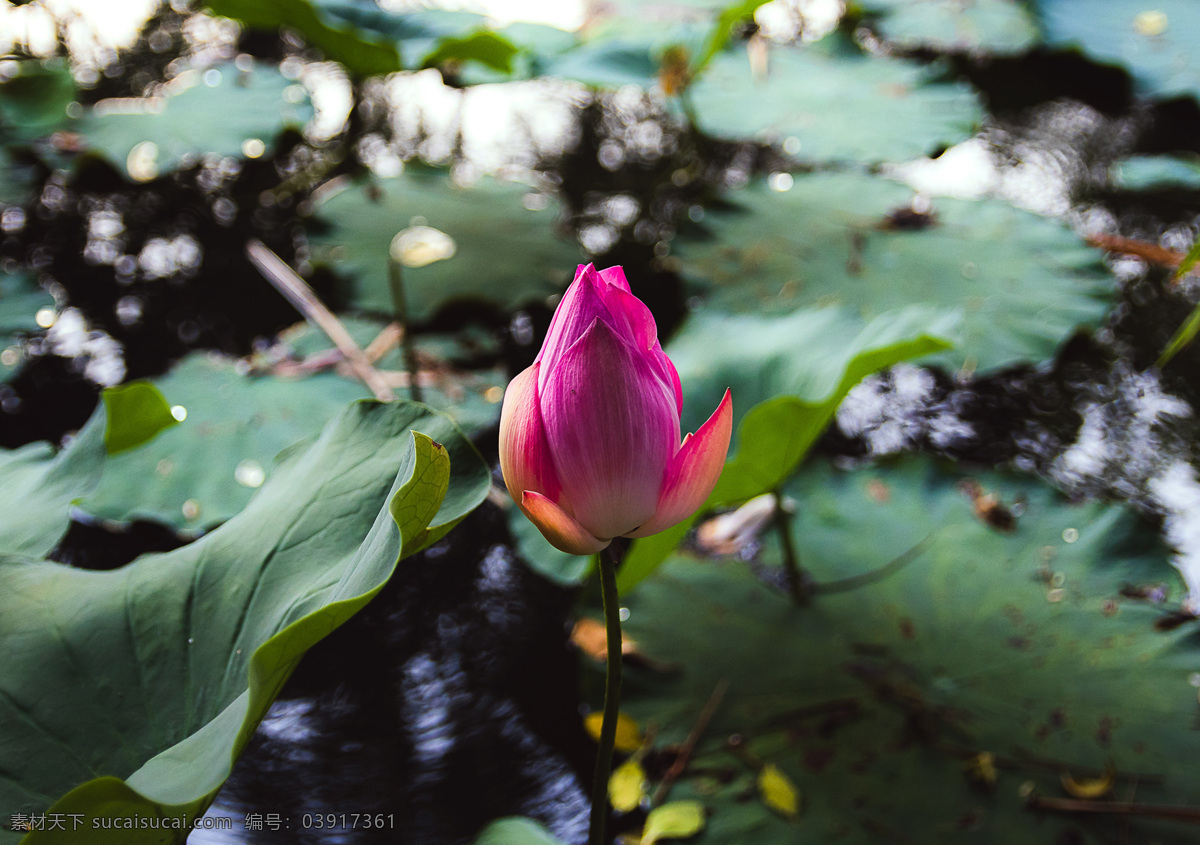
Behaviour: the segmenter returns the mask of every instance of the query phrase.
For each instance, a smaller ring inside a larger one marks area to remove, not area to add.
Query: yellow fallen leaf
[[[1116,781],[1116,770],[1114,764],[1110,761],[1106,766],[1104,773],[1101,777],[1077,780],[1068,773],[1061,774],[1061,781],[1064,788],[1071,796],[1082,799],[1096,799],[1104,796],[1111,791]]]
[[[631,758],[616,769],[609,780],[608,791],[610,801],[615,810],[621,813],[627,813],[639,806],[646,793],[646,773],[637,758]]]
[[[592,659],[604,663],[607,659],[607,634],[605,624],[601,621],[587,617],[583,617],[578,620],[573,628],[570,638],[572,643]],[[622,654],[627,657],[643,657],[636,642],[623,633],[622,638]]]
[[[630,753],[640,748],[644,741],[641,730],[637,722],[631,717],[624,713],[620,713],[617,722],[614,748],[621,753]],[[584,719],[584,725],[587,732],[595,741],[599,741],[603,718],[603,713],[598,711],[586,715]]]
[[[606,659],[607,649],[607,638],[604,623],[587,617],[577,620],[570,637],[572,643],[592,659],[601,662]]]
[[[766,764],[758,774],[757,783],[761,799],[766,806],[780,815],[790,820],[794,820],[799,816],[800,802],[799,792],[786,775],[774,764]]]
[[[994,787],[998,778],[998,772],[995,761],[994,753],[984,751],[970,758],[963,763],[963,770],[968,780],[977,785],[987,787]]]
[[[659,806],[649,813],[644,826],[641,845],[651,845],[661,839],[679,839],[693,836],[703,830],[706,820],[706,816],[703,804],[698,801],[678,801]]]

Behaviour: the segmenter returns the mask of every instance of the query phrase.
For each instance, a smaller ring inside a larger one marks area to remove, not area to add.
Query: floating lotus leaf
[[[698,513],[720,505],[735,504],[776,489],[796,469],[828,425],[846,394],[867,375],[900,362],[950,347],[949,338],[956,334],[956,321],[945,313],[915,307],[878,317],[866,325],[838,308],[807,310],[776,318],[747,315],[697,314],[667,348],[685,386],[685,416],[721,397],[727,387],[733,391],[735,430],[731,455],[713,492]],[[618,587],[625,592],[651,573],[679,543],[694,522],[697,514],[654,536],[634,542],[618,574]],[[684,430],[693,430],[703,421],[684,418]],[[573,571],[560,562],[557,571]]]
[[[134,178],[144,180],[206,155],[243,157],[245,142],[261,142],[255,155],[271,155],[274,139],[285,126],[302,127],[314,114],[304,88],[286,78],[272,66],[257,63],[250,71],[240,71],[231,63],[203,70],[188,70],[170,82],[168,95],[124,103],[120,106],[97,104],[71,128],[85,137],[87,145],[119,164]]]
[[[902,161],[969,138],[982,117],[975,95],[963,84],[938,81],[938,70],[912,61],[864,54],[835,35],[803,47],[775,47],[770,50],[766,78],[755,78],[745,49],[731,49],[717,55],[689,92],[701,129],[722,138],[780,142],[794,137],[799,144],[797,155],[803,160],[819,162],[861,162]]]
[[[879,16],[873,27],[887,41],[902,49],[929,49],[947,52],[962,52],[993,55],[1016,55],[1024,52],[1036,44],[1039,36],[1036,20],[1025,3],[1019,0],[864,0],[858,5],[867,12]]]
[[[1194,47],[1200,34],[1200,6],[1190,0],[1162,0],[1131,2],[1124,0],[1089,0],[1084,7],[1071,0],[1034,0],[1046,42],[1059,47],[1077,47],[1096,61],[1124,66],[1133,77],[1137,89],[1144,95],[1160,99],[1200,95],[1200,57]]]
[[[556,236],[557,207],[539,202],[532,211],[523,204],[531,189],[525,186],[486,179],[471,188],[453,185],[443,173],[411,173],[401,177],[351,186],[323,200],[316,211],[330,227],[312,236],[314,260],[326,262],[353,280],[351,300],[355,308],[387,315],[394,311],[388,279],[389,248],[396,233],[414,225],[428,226],[450,237],[454,254],[426,265],[404,268],[404,285],[410,317],[418,323],[429,320],[446,304],[467,302],[482,303],[508,310],[564,292],[582,255],[577,245]]]
[[[641,18],[625,18],[608,21],[587,39],[571,49],[560,53],[545,64],[543,71],[546,75],[577,81],[595,88],[618,88],[625,85],[633,85],[649,90],[657,88],[665,52],[679,45],[690,59],[702,53],[708,28],[706,14],[704,24],[663,24],[649,28]]]
[[[186,419],[145,446],[113,456],[107,461],[99,487],[80,502],[81,509],[98,518],[112,519],[148,518],[184,529],[197,529],[224,521],[242,510],[267,479],[275,456],[287,446],[316,432],[347,403],[370,395],[362,385],[329,372],[302,379],[256,377],[239,373],[235,359],[193,352],[156,384],[169,403],[186,412]]]
[[[99,819],[157,818],[163,826],[202,814],[303,653],[365,605],[391,576],[397,561],[442,536],[485,497],[491,479],[477,453],[447,418],[413,403],[352,404],[316,438],[288,449],[261,492],[240,515],[191,544],[171,552],[145,556],[115,571],[93,572],[24,557],[0,557],[0,767],[0,802],[7,813],[62,814],[66,829],[34,831],[25,845],[183,843],[187,829],[100,829]],[[0,844],[16,843],[21,834],[0,830]]]
[[[1063,224],[995,201],[937,200],[932,219],[912,221],[908,212],[913,192],[903,186],[863,174],[821,173],[795,177],[794,186],[781,192],[759,183],[730,196],[731,208],[710,212],[702,223],[711,239],[682,239],[675,246],[685,276],[712,309],[780,313],[818,304],[843,304],[867,317],[917,302],[962,312],[963,324],[954,349],[934,359],[944,364],[985,370],[1021,362],[1046,360],[1078,328],[1096,326],[1108,309],[1115,283],[1101,262],[1102,252],[1089,247]]]
[[[734,430],[755,405],[787,394],[817,405],[832,401],[834,409],[847,391],[865,376],[903,360],[950,348],[959,330],[959,321],[951,311],[918,306],[902,308],[865,320],[849,309],[836,307],[805,308],[790,313],[766,315],[700,310],[690,317],[665,348],[677,368],[685,391],[682,430],[695,431],[707,418],[728,388],[734,392]]]
[[[371,396],[369,391],[355,378],[328,371],[298,378],[246,374],[234,359],[194,352],[155,383],[171,405],[185,409],[187,419],[142,447],[109,458],[98,488],[79,503],[91,515],[107,519],[148,518],[184,529],[195,529],[221,522],[241,511],[268,478],[276,455],[287,446],[316,432],[349,402]],[[499,404],[485,400],[482,393],[501,380],[499,374],[489,373],[456,390],[454,400],[438,389],[427,389],[423,398],[469,429],[498,420]],[[353,321],[348,327],[364,347],[382,326],[365,321]],[[398,366],[399,353],[394,353],[379,366]],[[332,344],[311,337],[311,346],[327,349]]]
[[[635,667],[627,669],[622,706],[642,722],[658,724],[660,745],[682,742],[719,681],[730,686],[691,759],[692,772],[675,785],[670,800],[703,799],[712,816],[696,843],[952,842],[965,824],[976,842],[1106,842],[1114,820],[1103,814],[1033,812],[1022,791],[1064,799],[1063,775],[1085,782],[1116,766],[1116,798],[1147,805],[1200,803],[1200,778],[1190,763],[1200,751],[1196,729],[1195,631],[1155,629],[1164,609],[1120,595],[1123,584],[1164,588],[1180,599],[1182,586],[1153,527],[1119,504],[1071,504],[1038,480],[990,471],[968,478],[919,457],[900,462],[846,473],[823,463],[808,466],[787,489],[799,508],[791,531],[802,563],[819,585],[862,576],[839,591],[818,592],[809,606],[796,607],[780,590],[764,586],[744,563],[674,558],[628,597],[627,632],[647,655],[680,668],[669,674]],[[759,763],[776,765],[804,795],[804,813],[794,824],[745,799],[756,769],[726,750],[726,740],[736,732]],[[1130,841],[1190,842],[1193,828],[1126,814]],[[980,499],[992,495],[1015,515],[1015,531],[990,526]],[[767,536],[764,564],[779,565],[778,545]],[[994,782],[980,773],[980,754],[992,754]]]

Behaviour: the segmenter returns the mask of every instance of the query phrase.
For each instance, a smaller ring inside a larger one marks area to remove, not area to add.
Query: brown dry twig
[[[672,764],[663,777],[652,798],[652,805],[657,806],[664,801],[673,784],[684,772],[692,753],[728,690],[730,684],[728,680],[722,678],[717,684],[707,703],[699,715],[684,743],[680,747]]]
[[[1066,813],[1099,814],[1131,816],[1140,816],[1191,823],[1200,825],[1200,807],[1173,805],[1156,805],[1109,801],[1046,797],[1031,795],[1026,801],[1029,808]]]
[[[1127,237],[1100,234],[1087,237],[1087,241],[1090,245],[1098,247],[1107,251],[1136,256],[1158,265],[1166,267],[1177,268],[1182,262],[1186,253],[1165,248],[1155,244]],[[1193,268],[1188,275],[1200,272],[1200,268]]]
[[[395,395],[387,382],[372,365],[341,323],[316,295],[309,285],[278,256],[259,240],[251,240],[246,247],[247,256],[264,277],[298,309],[310,323],[321,329],[332,340],[355,373],[380,401],[390,401],[395,399]]]

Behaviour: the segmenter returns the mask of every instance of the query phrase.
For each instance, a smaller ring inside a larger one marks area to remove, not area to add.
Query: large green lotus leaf
[[[131,151],[144,144],[135,158],[138,164],[130,175],[142,180],[172,170],[186,161],[208,154],[242,157],[244,141],[256,140],[264,144],[258,155],[271,155],[274,139],[285,126],[302,127],[314,114],[303,88],[285,78],[273,65],[257,64],[249,71],[240,71],[231,63],[203,70],[188,70],[171,82],[171,95],[137,101],[138,112],[93,108],[76,122],[73,130],[83,135],[88,146],[129,169]]]
[[[820,162],[874,162],[907,160],[971,136],[982,115],[975,96],[962,84],[936,81],[937,73],[928,66],[908,60],[867,55],[844,44],[836,34],[804,47],[776,47],[770,51],[767,78],[755,79],[745,50],[729,50],[716,55],[689,93],[702,131],[725,138],[778,142],[793,136],[799,143],[799,158]]]
[[[979,486],[1021,512],[1009,534],[984,524],[963,487],[964,475],[914,457],[894,465],[843,473],[824,463],[808,467],[787,491],[800,503],[792,534],[803,563],[818,583],[864,575],[855,589],[819,593],[803,608],[756,579],[744,564],[674,558],[624,602],[631,612],[625,629],[645,654],[679,668],[671,674],[630,667],[624,686],[623,708],[644,724],[657,724],[659,743],[681,742],[720,680],[730,687],[691,759],[692,771],[672,790],[671,799],[700,798],[712,814],[697,843],[956,842],[1108,842],[1113,822],[1103,815],[1045,816],[1026,809],[1018,788],[1030,781],[1043,796],[1062,796],[1061,773],[1086,782],[1112,762],[1118,771],[1118,801],[1136,786],[1137,803],[1195,805],[1200,787],[1193,761],[1197,753],[1194,631],[1156,632],[1160,609],[1118,597],[1122,583],[1168,585],[1180,596],[1180,582],[1156,533],[1128,509],[1108,502],[1074,506],[1036,479],[989,472],[974,477]],[[737,732],[755,757],[782,769],[803,794],[803,816],[792,824],[746,798],[752,769],[725,751],[726,739]],[[1125,814],[1131,841],[1190,842],[1191,831]],[[968,781],[968,760],[983,751],[995,755],[999,778],[992,789]],[[767,542],[767,564],[778,562],[774,542]],[[1082,839],[1063,834],[1069,828],[1088,832]]]
[[[792,188],[779,193],[760,183],[732,196],[733,208],[710,213],[704,222],[710,239],[682,239],[675,244],[685,276],[716,310],[780,313],[815,304],[841,303],[868,317],[915,302],[963,311],[964,321],[954,350],[936,357],[938,363],[986,370],[1028,360],[1046,360],[1075,329],[1096,325],[1107,311],[1115,282],[1103,267],[1101,251],[1089,247],[1061,223],[1016,209],[1000,201],[938,200],[934,225],[918,230],[889,228],[884,221],[892,211],[908,208],[913,193],[903,186],[864,174],[820,173],[796,177]]]
[[[701,313],[692,317],[666,350],[679,369],[685,397],[684,431],[694,431],[714,408],[727,388],[731,390],[736,432],[731,451],[718,483],[698,513],[719,505],[737,503],[777,488],[797,467],[829,423],[846,394],[867,375],[897,363],[947,348],[958,330],[955,316],[917,306],[875,318],[868,324],[838,308],[804,310],[782,317]],[[662,533],[634,542],[617,577],[620,590],[629,590],[663,562],[695,522],[695,514]],[[535,565],[559,576],[574,572],[558,557],[544,554]]]
[[[80,842],[68,814],[80,813],[89,844],[183,843],[186,833],[148,829],[93,831],[94,817],[190,819],[204,812],[271,703],[305,651],[367,603],[392,574],[397,562],[442,535],[485,497],[491,479],[479,455],[447,418],[416,404],[362,402],[351,405],[316,438],[288,449],[262,490],[241,514],[192,544],[165,554],[147,555],[116,571],[95,572],[19,557],[0,558],[0,771],[0,800],[7,812],[67,814],[67,830],[33,832],[25,845]],[[0,832],[1,843],[15,843],[17,834]]]
[[[902,49],[931,49],[946,52],[968,52],[973,54],[1012,55],[1023,53],[1036,44],[1039,34],[1036,20],[1023,0],[879,0],[862,0],[858,5],[867,12],[880,16],[874,27],[885,40]]]
[[[628,37],[610,37],[586,42],[557,56],[544,67],[545,75],[576,81],[595,88],[615,88],[627,85],[633,85],[648,89],[654,86],[658,78],[661,49],[656,44],[648,44],[645,40]]]
[[[556,236],[557,206],[531,210],[522,204],[528,187],[486,179],[471,188],[457,187],[443,174],[411,173],[404,176],[350,187],[323,200],[316,210],[331,228],[312,237],[314,260],[327,262],[354,279],[352,306],[366,311],[389,314],[394,310],[388,280],[389,247],[395,234],[415,224],[426,225],[449,235],[456,247],[453,256],[424,266],[404,269],[404,286],[410,317],[418,323],[431,319],[443,305],[458,302],[474,302],[509,309],[564,292],[582,255],[578,246]]]
[[[483,830],[475,841],[475,845],[563,845],[562,841],[554,836],[538,823],[530,819],[521,817],[509,817],[494,821]]]
[[[578,81],[596,88],[614,88],[630,84],[653,90],[659,83],[663,64],[676,64],[675,59],[683,59],[689,74],[693,76],[702,71],[712,57],[728,43],[739,23],[752,18],[755,10],[767,0],[750,0],[729,4],[714,0],[686,0],[680,3],[637,3],[622,0],[609,4],[586,26],[586,36],[573,47],[550,57],[541,67],[543,74]],[[670,61],[664,62],[668,50],[677,51]]]
[[[1136,0],[1090,0],[1082,5],[1074,0],[1035,0],[1045,40],[1050,45],[1079,47],[1095,60],[1123,66],[1130,72],[1139,91],[1156,99],[1183,95],[1200,96],[1200,59],[1194,47],[1200,35],[1200,5],[1190,0]]]
[[[26,341],[28,337],[43,331],[36,321],[37,312],[44,308],[54,308],[55,304],[53,297],[39,286],[25,273],[14,274],[0,273],[0,380],[8,380],[26,359]]]
[[[329,371],[302,378],[246,375],[235,359],[195,352],[184,359],[168,374],[155,382],[170,404],[186,410],[186,420],[146,445],[108,458],[99,486],[79,503],[82,510],[104,519],[148,518],[182,529],[197,529],[223,521],[242,510],[255,492],[271,475],[271,463],[280,450],[317,431],[349,402],[371,396],[359,381]],[[480,393],[500,378],[490,372],[482,384],[462,389],[456,401],[438,390],[426,389],[423,399],[469,430],[488,425],[498,419],[499,405],[486,401]],[[379,326],[366,321],[348,321],[348,329],[364,347],[375,334]],[[395,353],[379,365],[399,364]]]
[[[634,85],[650,90],[658,84],[664,54],[669,48],[680,47],[693,59],[702,54],[709,29],[708,23],[679,23],[648,26],[644,20],[635,18],[609,20],[574,48],[560,53],[547,62],[542,69],[545,75],[577,81],[595,88],[616,88],[626,85]]]
[[[949,348],[960,330],[958,315],[951,311],[913,305],[865,320],[848,308],[832,307],[805,308],[783,315],[735,314],[703,309],[691,315],[665,349],[679,373],[685,398],[681,422],[682,431],[696,431],[717,406],[726,389],[732,389],[735,430],[751,407],[781,395],[792,395],[814,404],[839,403],[845,392],[865,376],[898,362]]]
[[[286,27],[298,33],[310,44],[320,50],[326,59],[341,63],[352,76],[361,77],[394,72],[402,69],[399,53],[394,46],[364,37],[362,33],[349,25],[338,26],[321,14],[320,7],[306,0],[205,0],[204,4],[213,13],[234,19],[249,29],[273,31]]]
[[[185,409],[186,419],[150,443],[108,458],[99,486],[79,503],[81,508],[96,517],[110,519],[148,518],[184,529],[196,529],[221,522],[240,512],[269,475],[274,457],[287,446],[316,432],[349,402],[371,395],[362,385],[329,372],[296,380],[242,375],[233,359],[196,351],[155,383],[171,405]]]

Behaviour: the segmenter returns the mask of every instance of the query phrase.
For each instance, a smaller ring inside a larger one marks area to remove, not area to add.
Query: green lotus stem
[[[389,257],[389,285],[393,303],[395,319],[403,331],[401,342],[405,368],[409,376],[409,393],[412,400],[418,402],[422,401],[422,396],[418,381],[418,369],[411,329],[408,322],[407,306],[404,291],[402,269],[401,264],[393,257]]]
[[[775,498],[774,519],[779,536],[783,555],[783,561],[787,576],[789,591],[794,603],[799,606],[807,603],[809,596],[803,585],[803,577],[798,555],[793,542],[790,527],[790,516],[783,504],[783,493],[777,489],[774,494]]]
[[[595,767],[588,841],[589,845],[606,845],[605,829],[608,813],[608,789],[620,702],[622,658],[622,641],[619,600],[616,578],[619,555],[611,543],[598,556],[607,641],[606,676],[603,718]]]

